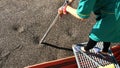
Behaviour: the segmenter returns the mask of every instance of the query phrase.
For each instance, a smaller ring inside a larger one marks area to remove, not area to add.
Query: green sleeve
[[[117,19],[120,23],[120,0],[117,0],[115,11],[116,20]]]
[[[77,12],[78,16],[80,16],[82,18],[88,18],[90,15],[91,11],[92,11],[95,4],[96,0],[80,0],[79,4],[77,8]]]

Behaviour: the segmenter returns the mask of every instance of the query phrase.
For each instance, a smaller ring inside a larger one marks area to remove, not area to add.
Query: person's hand
[[[66,7],[67,9],[67,5],[63,6],[58,9],[58,14],[61,16],[67,14]]]

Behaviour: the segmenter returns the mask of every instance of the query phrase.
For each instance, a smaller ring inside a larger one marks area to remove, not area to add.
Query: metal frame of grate
[[[96,68],[99,66],[97,65],[85,56],[84,57],[83,53],[80,52],[80,48],[81,46],[80,47],[79,44],[75,44],[72,46],[72,48],[77,62],[78,68]],[[86,53],[89,57],[97,62],[103,66],[114,63],[116,68],[120,68],[119,65],[115,60],[113,55],[112,54],[111,50],[109,50],[109,55],[104,56],[107,58],[103,58],[100,54],[95,53],[93,49],[91,49],[90,52],[86,52]],[[104,43],[100,42],[96,44],[98,45],[94,46],[97,47],[101,49],[104,47],[102,46],[103,44]],[[85,46],[87,42],[83,43],[80,44],[81,45],[82,44],[84,46]]]

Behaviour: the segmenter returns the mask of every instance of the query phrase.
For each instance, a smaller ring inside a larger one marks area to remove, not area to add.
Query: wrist
[[[66,7],[66,11],[69,12],[70,10],[70,6],[68,4]]]

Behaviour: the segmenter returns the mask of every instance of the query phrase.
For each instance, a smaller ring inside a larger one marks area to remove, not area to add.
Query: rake
[[[42,38],[39,42],[39,44],[42,44],[48,34],[53,26],[57,21],[59,17],[59,14],[57,14],[51,25],[49,27],[46,32]],[[61,6],[66,6],[64,5],[68,4],[68,0],[65,0],[64,4]]]

